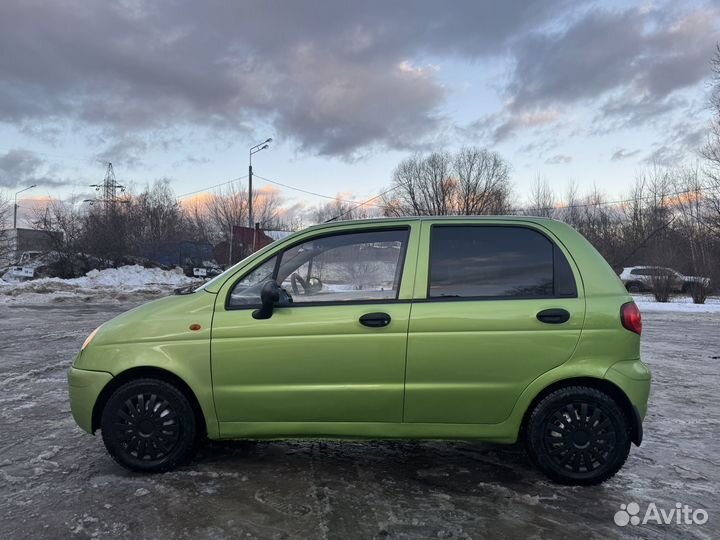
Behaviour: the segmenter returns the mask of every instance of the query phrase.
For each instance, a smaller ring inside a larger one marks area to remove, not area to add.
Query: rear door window
[[[434,225],[431,232],[428,298],[520,299],[524,298],[577,297],[577,290],[572,271],[563,253],[548,237],[533,229],[516,226],[456,226]]]

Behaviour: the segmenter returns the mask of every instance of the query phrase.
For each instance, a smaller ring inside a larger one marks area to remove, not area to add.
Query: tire
[[[197,445],[197,422],[192,405],[183,392],[168,382],[154,379],[138,379],[124,384],[115,390],[106,403],[101,416],[101,433],[106,449],[116,462],[129,470],[151,473],[169,471],[189,460],[195,452]]]
[[[638,293],[642,292],[642,288],[640,284],[636,282],[631,282],[626,285],[626,288],[628,292],[633,293]]]
[[[553,481],[570,485],[597,485],[614,476],[625,462],[629,453],[630,443],[629,422],[622,410],[610,396],[596,389],[582,386],[572,386],[556,390],[540,401],[532,412],[526,427],[526,446],[531,459],[537,467]]]

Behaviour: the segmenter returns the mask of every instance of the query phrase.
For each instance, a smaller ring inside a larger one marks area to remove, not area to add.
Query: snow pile
[[[145,268],[139,265],[133,265],[114,268],[102,270],[93,270],[87,273],[84,277],[60,281],[85,288],[116,288],[131,291],[146,288],[150,286],[160,286],[174,288],[193,283],[195,280],[184,275],[181,268],[177,268],[171,272],[157,268]]]
[[[694,304],[691,297],[687,296],[679,297],[674,297],[668,302],[659,302],[655,301],[652,295],[633,295],[634,301],[642,312],[677,312],[700,313],[720,313],[720,297],[713,297],[707,298],[705,304]]]
[[[52,301],[56,302],[79,296],[88,300],[101,298],[123,300],[127,294],[160,294],[176,288],[199,282],[195,279],[185,276],[180,268],[169,271],[156,268],[145,268],[139,265],[131,265],[103,270],[92,270],[82,277],[73,279],[47,278],[19,282],[3,281],[0,285],[0,302],[26,302],[31,303]]]

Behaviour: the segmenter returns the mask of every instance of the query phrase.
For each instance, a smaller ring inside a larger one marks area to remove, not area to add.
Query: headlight
[[[89,334],[85,340],[81,348],[82,352],[91,342],[101,327],[98,327]]]

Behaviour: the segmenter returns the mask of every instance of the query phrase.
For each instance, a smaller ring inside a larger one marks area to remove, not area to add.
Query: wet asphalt
[[[246,441],[211,443],[189,464],[176,472],[146,476],[126,471],[109,459],[99,437],[89,436],[76,427],[69,413],[65,373],[85,336],[97,325],[135,304],[131,302],[98,303],[67,300],[40,305],[0,304],[0,538],[161,538],[165,539],[286,538],[322,539],[387,538],[574,538],[720,538],[720,314],[645,313],[642,355],[653,371],[654,382],[642,448],[633,447],[623,471],[601,486],[585,488],[554,485],[533,469],[521,448],[466,442],[412,442]],[[641,518],[650,502],[659,509],[672,510],[677,502],[706,510],[710,519],[703,525],[649,523],[619,527],[613,519],[621,504],[639,503]]]

